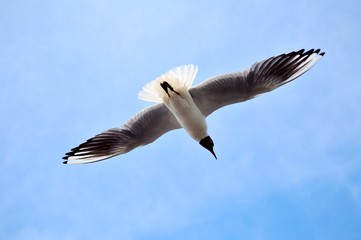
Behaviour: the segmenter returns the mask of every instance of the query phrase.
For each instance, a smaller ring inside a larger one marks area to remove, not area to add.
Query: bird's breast
[[[173,114],[182,127],[188,132],[191,137],[198,141],[204,138],[207,134],[207,127],[204,115],[200,111],[194,102],[191,96],[187,90],[181,91],[179,95],[175,94],[171,94],[168,98],[163,101],[167,107]]]

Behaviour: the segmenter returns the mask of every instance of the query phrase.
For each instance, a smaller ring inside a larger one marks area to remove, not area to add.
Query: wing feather
[[[146,145],[152,142],[168,131],[180,128],[179,124],[175,118],[165,105],[161,103],[143,110],[132,118],[121,128],[112,128],[89,139],[85,142],[74,148],[63,157],[65,164],[88,163],[104,160],[115,156],[121,154],[127,153],[137,147]]]
[[[254,63],[251,68],[242,72],[229,73],[213,77],[194,87],[189,90],[196,104],[204,115],[207,116],[216,110],[226,105],[245,101],[251,99],[260,94],[271,91],[297,78],[310,69],[313,65],[317,63],[324,54],[320,49],[315,50],[313,49],[306,51],[302,48],[301,50],[288,53],[269,58],[263,61]]]

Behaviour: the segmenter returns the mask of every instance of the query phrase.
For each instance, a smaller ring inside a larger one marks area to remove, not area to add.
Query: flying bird
[[[192,87],[198,68],[194,65],[184,65],[172,69],[144,86],[143,90],[139,92],[138,97],[143,100],[157,103],[157,104],[142,110],[120,128],[112,128],[89,139],[85,142],[74,148],[63,157],[65,164],[75,164],[96,162],[126,153],[138,147],[151,143],[164,134],[175,129],[184,128],[190,136],[217,158],[214,149],[214,143],[207,131],[206,117],[216,110],[227,105],[245,101],[253,98],[260,94],[269,92],[299,77],[317,63],[325,53],[318,49],[305,50],[301,50],[275,56],[254,64],[247,70],[215,76],[196,86]]]

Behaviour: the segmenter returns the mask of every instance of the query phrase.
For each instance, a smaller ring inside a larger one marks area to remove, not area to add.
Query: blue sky
[[[0,107],[1,111],[0,192],[0,239],[288,239],[359,239],[361,235],[361,85],[359,74],[361,50],[360,5],[358,1],[266,1],[262,0],[242,1],[229,0],[215,1],[74,1],[16,0],[0,2]],[[299,79],[274,91],[247,102],[223,108],[208,117],[209,132],[215,142],[217,161],[182,130],[170,132],[152,144],[106,161],[85,165],[63,165],[61,158],[66,152],[88,138],[109,128],[120,126],[136,113],[151,104],[137,99],[137,94],[145,84],[169,69],[189,62],[199,66],[196,84],[214,75],[248,68],[255,62],[271,56],[302,48],[321,48],[327,53],[317,65]]]

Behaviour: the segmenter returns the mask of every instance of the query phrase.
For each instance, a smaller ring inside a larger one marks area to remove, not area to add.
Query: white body
[[[166,106],[174,116],[180,125],[187,131],[190,136],[198,142],[207,136],[207,126],[205,117],[195,103],[189,92],[197,72],[198,68],[194,65],[185,65],[173,69],[169,71],[147,84],[139,94],[140,99],[147,101],[164,103]],[[170,90],[167,93],[161,86],[162,82],[167,82],[172,87],[174,91]]]
[[[199,142],[202,139],[208,136],[207,131],[207,126],[205,116],[201,112],[194,102],[192,98],[187,89],[175,89],[180,95],[177,94],[171,91],[169,92],[169,96],[164,97],[163,102],[172,113],[175,117],[179,123],[188,133],[192,138]]]

